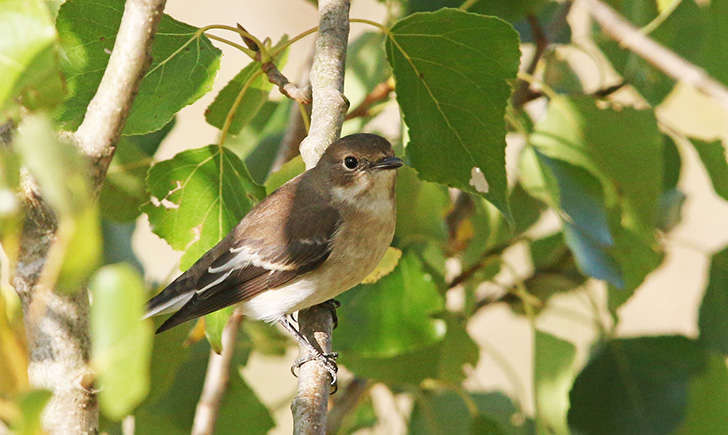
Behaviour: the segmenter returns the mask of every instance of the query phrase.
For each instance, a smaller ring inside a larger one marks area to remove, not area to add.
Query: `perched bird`
[[[158,329],[158,333],[190,320],[237,303],[245,316],[270,322],[278,322],[323,361],[335,381],[336,367],[329,355],[324,355],[308,342],[289,321],[287,315],[331,299],[361,282],[376,267],[392,240],[395,227],[395,191],[396,169],[404,163],[394,155],[390,142],[381,137],[371,134],[354,134],[340,139],[329,146],[315,167],[292,179],[255,206],[228,235],[150,301],[146,317],[174,312]]]

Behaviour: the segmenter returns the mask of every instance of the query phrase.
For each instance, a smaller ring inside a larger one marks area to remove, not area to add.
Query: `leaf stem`
[[[301,116],[301,117],[303,121],[306,133],[308,133],[308,132],[310,128],[310,121],[308,113],[306,107],[303,103],[299,102],[297,102]]]
[[[276,58],[281,52],[294,43],[307,36],[318,31],[319,27],[315,26],[295,36],[291,39],[279,47],[278,47],[270,53],[271,58]]]
[[[671,15],[682,2],[682,0],[673,0],[671,4],[669,5],[651,21],[646,25],[640,29],[640,32],[644,34],[644,35],[648,35],[660,26]]]
[[[236,48],[244,53],[250,57],[254,60],[256,60],[255,53],[251,50],[227,39],[210,34],[206,34],[205,36],[211,39],[222,42]]]
[[[226,117],[225,121],[221,130],[220,136],[218,141],[218,145],[222,146],[226,138],[234,116],[245,94],[252,83],[257,77],[263,73],[263,70],[258,70],[248,78],[248,79],[244,84],[233,103]]]
[[[361,23],[370,25],[376,27],[384,33],[389,37],[391,38],[391,34],[389,28],[386,26],[380,23],[371,20],[358,18],[351,18],[349,21],[352,23]]]
[[[478,0],[465,0],[461,5],[459,8],[461,10],[465,10],[466,11],[474,5],[480,1]]]
[[[264,45],[254,36],[250,34],[245,30],[230,26],[217,24],[212,25],[204,26],[197,31],[198,34],[202,34],[210,30],[218,29],[219,30],[225,30],[234,32],[238,34],[242,37],[246,37],[254,41],[258,46],[261,50],[265,50]],[[253,59],[257,61],[255,51],[240,46],[241,50],[245,52],[249,56]],[[212,39],[221,40],[217,37],[213,38],[212,35],[205,35]],[[231,42],[226,40],[224,42]]]

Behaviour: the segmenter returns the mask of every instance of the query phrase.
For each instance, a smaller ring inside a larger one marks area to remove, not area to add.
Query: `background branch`
[[[636,54],[669,76],[676,80],[684,82],[694,87],[707,95],[712,97],[728,111],[728,88],[710,76],[701,68],[689,62],[672,51],[655,41],[628,22],[610,7],[599,0],[582,0],[591,15],[599,24],[606,34],[626,49]]]
[[[348,103],[343,94],[345,63],[349,26],[348,17],[351,3],[347,0],[320,0],[318,4],[319,10],[319,32],[317,36],[310,78],[313,95],[312,117],[309,135],[300,145],[300,151],[307,169],[314,167],[325,149],[339,137]],[[326,429],[326,412],[330,386],[330,377],[324,365],[316,360],[300,366],[297,394],[291,405],[293,416],[295,434],[324,434]],[[298,318],[300,331],[312,344],[316,342],[324,353],[331,352],[331,334],[333,326],[333,320],[329,307],[319,305],[300,312]],[[308,357],[308,350],[300,348],[300,358]]]
[[[93,387],[93,376],[89,367],[88,295],[83,288],[71,294],[40,288],[39,281],[49,249],[56,239],[56,223],[53,211],[43,202],[30,180],[24,190],[26,214],[13,284],[21,300],[30,356],[29,379],[33,387],[51,390],[54,395],[43,413],[43,427],[50,433],[96,433],[98,429],[98,407]],[[148,65],[151,42],[164,7],[165,0],[127,0],[123,16],[111,56],[102,80],[94,97],[87,109],[84,120],[73,138],[84,155],[90,159],[91,180],[94,191],[98,192],[115,149],[115,143],[121,132],[139,84]],[[38,303],[44,304],[39,316],[30,314]],[[42,293],[44,298],[34,298]]]
[[[210,356],[208,362],[205,379],[201,395],[197,405],[191,433],[195,435],[208,435],[213,433],[220,407],[228,384],[232,359],[235,352],[235,345],[239,329],[243,316],[237,308],[226,324],[222,334],[222,349],[221,354],[217,354],[214,350],[210,350]]]
[[[369,381],[364,378],[355,377],[338,396],[334,402],[328,414],[327,428],[326,430],[327,434],[337,434],[346,417],[357,407],[371,386]]]

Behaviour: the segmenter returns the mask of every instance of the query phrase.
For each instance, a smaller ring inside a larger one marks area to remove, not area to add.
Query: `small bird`
[[[237,303],[245,316],[272,323],[277,321],[325,364],[335,383],[336,375],[335,355],[325,355],[309,343],[290,322],[287,316],[299,310],[330,300],[361,282],[378,264],[392,240],[395,227],[395,197],[396,169],[404,163],[394,155],[390,142],[381,137],[371,134],[353,134],[340,139],[329,146],[315,167],[290,180],[254,207],[225,238],[201,257],[197,262],[149,301],[146,317],[174,312],[158,329],[159,333],[180,324]]]

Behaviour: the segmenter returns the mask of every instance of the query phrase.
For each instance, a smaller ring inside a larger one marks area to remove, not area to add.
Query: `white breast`
[[[265,291],[241,304],[244,315],[269,322],[277,321],[286,315],[333,298],[361,282],[376,266],[383,256],[393,237],[395,225],[395,202],[386,189],[386,196],[379,196],[368,201],[360,202],[361,206],[343,215],[343,222],[334,239],[334,248],[327,260],[318,268],[283,286]]]

